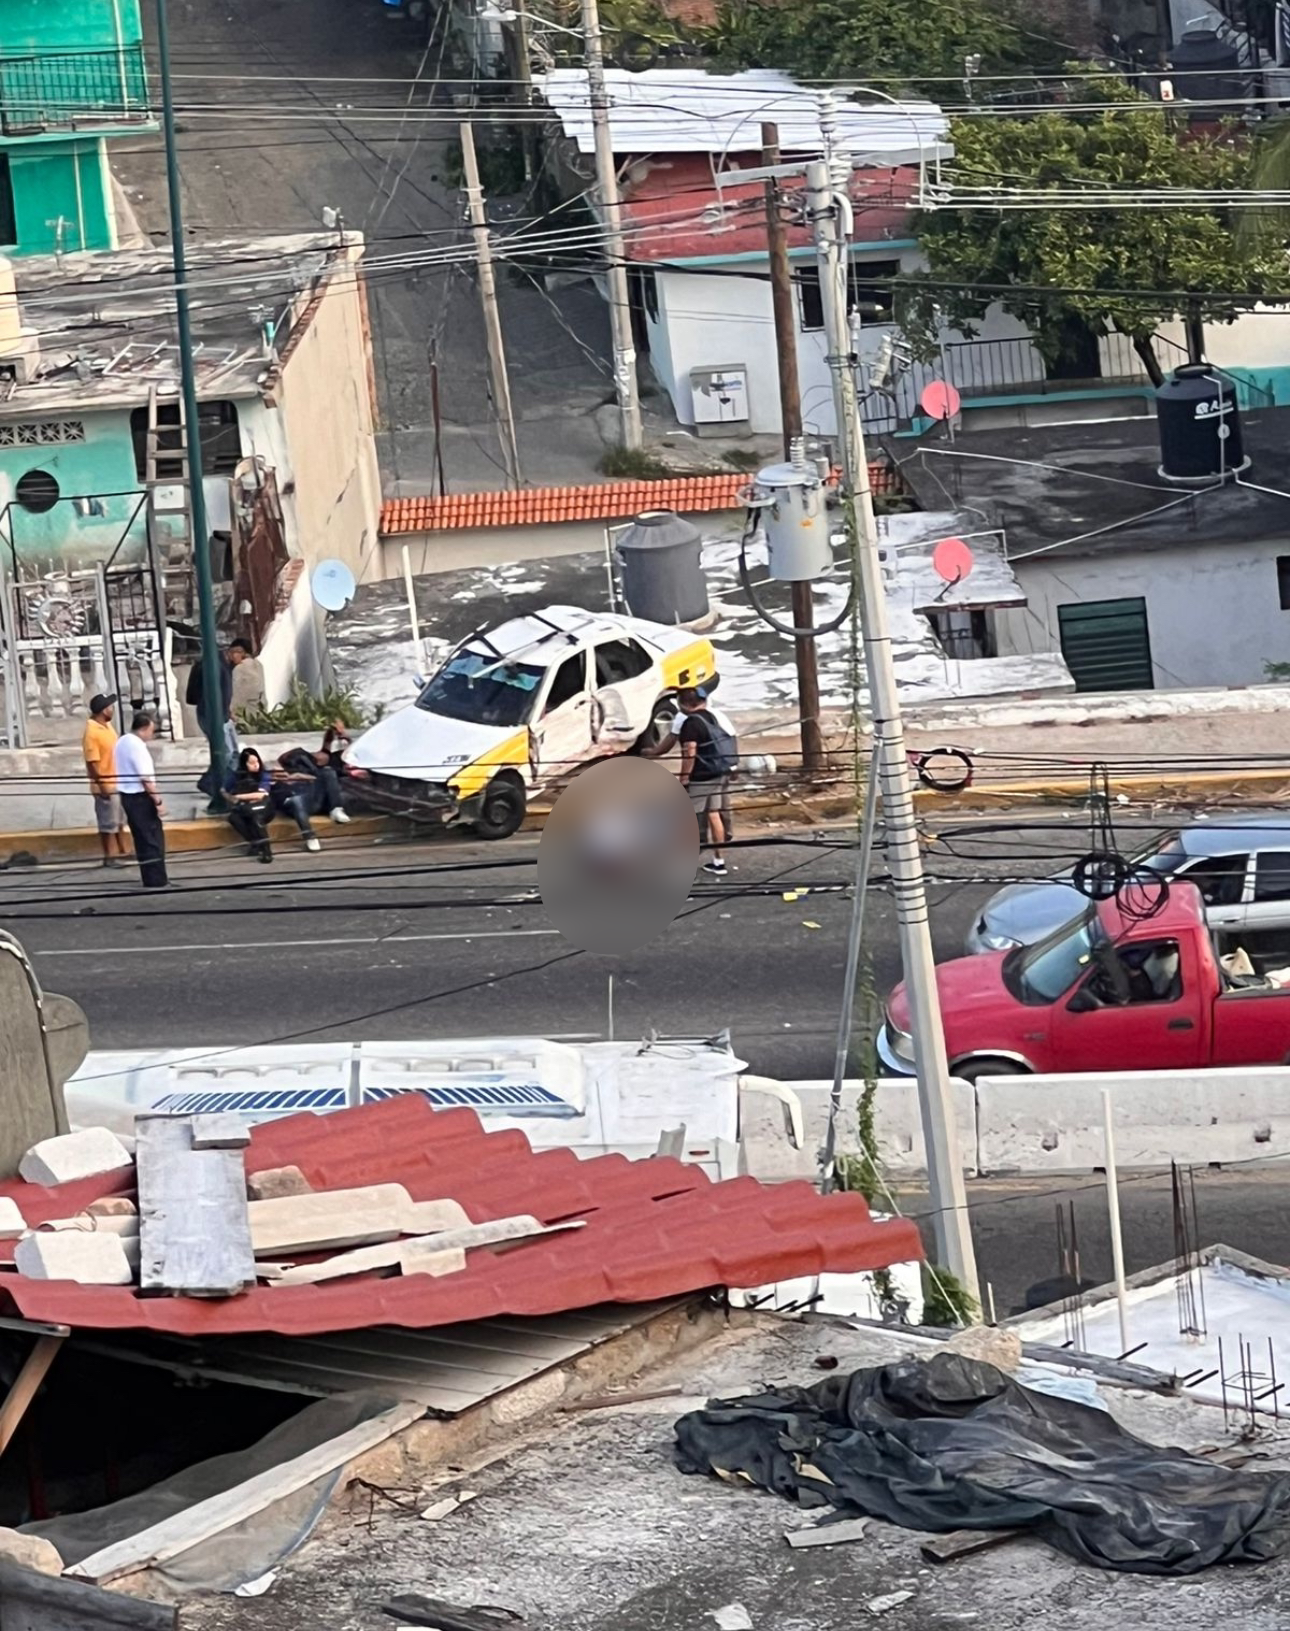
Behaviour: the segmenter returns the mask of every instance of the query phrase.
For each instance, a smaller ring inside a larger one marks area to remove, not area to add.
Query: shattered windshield
[[[547,671],[543,668],[517,663],[497,663],[496,659],[480,653],[464,652],[452,658],[428,683],[417,699],[416,706],[428,712],[451,719],[500,727],[514,727],[526,723],[532,711],[537,689]]]

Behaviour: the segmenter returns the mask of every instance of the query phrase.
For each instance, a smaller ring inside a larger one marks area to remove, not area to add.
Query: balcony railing
[[[136,45],[109,50],[27,56],[0,56],[0,135],[15,137],[125,125],[135,125],[155,117],[149,102],[143,47]]]

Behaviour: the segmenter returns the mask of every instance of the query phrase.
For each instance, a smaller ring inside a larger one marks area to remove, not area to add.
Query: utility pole
[[[850,159],[840,156],[830,162],[813,162],[806,167],[808,217],[813,222],[842,466],[843,497],[847,508],[872,721],[872,749],[882,797],[889,868],[893,878],[939,1262],[979,1301],[979,1290],[935,975],[923,870],[908,770],[853,359],[847,304]]]
[[[498,308],[490,238],[480,181],[472,127],[467,121],[459,126],[467,200],[476,249],[488,355],[491,389],[508,484],[517,491],[522,483],[502,330]]]
[[[792,460],[793,443],[803,435],[794,313],[786,230],[781,214],[777,180],[772,175],[765,180],[765,194],[769,269],[773,305],[783,439],[786,458]],[[802,767],[805,776],[815,776],[824,768],[816,643],[812,633],[813,621],[812,583],[794,580],[791,587],[796,669],[797,673]],[[779,165],[779,131],[774,123],[762,123],[763,167],[769,169]]]
[[[622,441],[625,449],[640,450],[643,439],[619,190],[609,119],[609,104],[605,81],[603,48],[597,0],[581,0],[590,107],[595,141],[596,191],[603,221],[615,379],[622,425]]]
[[[170,65],[167,0],[156,0],[157,44],[159,61],[173,270],[175,283],[177,330],[181,369],[185,454],[192,525],[192,551],[198,598],[205,725],[210,750],[211,812],[216,814],[226,807],[223,794],[227,764],[208,521],[203,486],[203,470],[181,194]]]

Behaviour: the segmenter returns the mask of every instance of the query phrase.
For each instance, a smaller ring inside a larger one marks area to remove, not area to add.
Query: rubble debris
[[[869,1600],[865,1605],[868,1612],[876,1616],[881,1615],[911,1599],[915,1595],[912,1590],[906,1589],[885,1594]]]
[[[798,1549],[821,1547],[853,1542],[864,1538],[872,1522],[867,1516],[855,1519],[820,1523],[813,1526],[786,1532],[785,1539],[791,1547]]]
[[[29,1149],[19,1164],[19,1174],[27,1182],[48,1187],[131,1167],[131,1155],[119,1138],[105,1127],[91,1127],[41,1140]]]
[[[479,1492],[464,1490],[441,1499],[426,1507],[420,1514],[422,1519],[429,1522],[441,1521],[459,1508],[477,1499]]]
[[[297,1166],[288,1166],[267,1169],[247,1175],[248,1200],[254,1201],[286,1198],[311,1193],[312,1186]]]
[[[248,1204],[252,1243],[256,1256],[279,1256],[293,1252],[333,1250],[394,1240],[402,1234],[405,1213],[413,1204],[406,1188],[402,1184],[385,1183],[252,1201]]]
[[[412,1240],[400,1239],[352,1249],[319,1262],[295,1266],[267,1265],[274,1270],[270,1277],[274,1284],[286,1286],[316,1284],[382,1269],[397,1268],[403,1273],[425,1273],[433,1276],[461,1272],[466,1266],[466,1255],[463,1249],[434,1249],[435,1235]]]
[[[809,1505],[829,1504],[844,1512],[882,1517],[905,1527],[937,1533],[968,1527],[1028,1532],[1084,1562],[1106,1569],[1158,1575],[1189,1575],[1221,1562],[1262,1562],[1290,1551],[1290,1474],[1224,1468],[1180,1449],[1149,1444],[1127,1432],[1107,1413],[1076,1401],[1026,1390],[994,1366],[940,1350],[928,1361],[909,1360],[831,1377],[806,1388],[787,1387],[744,1398],[715,1401],[677,1421],[677,1461],[682,1470],[748,1480]]]
[[[18,1242],[14,1251],[14,1263],[18,1273],[30,1279],[53,1281],[72,1281],[84,1285],[132,1285],[134,1277],[122,1239],[109,1233],[75,1231],[32,1232]]]
[[[64,1562],[56,1547],[49,1541],[34,1535],[23,1534],[11,1528],[0,1527],[0,1559],[45,1575],[62,1576]]]
[[[124,1196],[107,1196],[91,1202],[84,1209],[88,1215],[96,1217],[138,1217],[138,1208],[134,1199]]]
[[[920,1547],[921,1554],[926,1561],[934,1563],[946,1563],[996,1547],[1022,1537],[1024,1530],[1005,1528],[991,1531],[965,1529],[952,1531],[923,1542]]]
[[[137,1119],[137,1168],[141,1244],[139,1280],[141,1290],[199,1297],[230,1297],[254,1285],[256,1280],[242,1158],[237,1148],[195,1149],[193,1117],[144,1116]]]
[[[192,1117],[192,1149],[201,1151],[210,1150],[243,1149],[250,1145],[250,1128],[243,1118],[234,1112],[197,1114]]]
[[[1003,1371],[1013,1373],[1019,1368],[1022,1358],[1022,1346],[1020,1338],[1014,1331],[987,1326],[975,1325],[956,1332],[945,1343],[946,1350],[992,1365]]]
[[[457,1605],[438,1599],[414,1593],[406,1593],[382,1603],[382,1612],[404,1624],[430,1628],[434,1631],[500,1631],[504,1627],[521,1623],[524,1617],[513,1610],[492,1605]]]
[[[16,1239],[26,1231],[26,1224],[20,1209],[12,1198],[0,1195],[0,1239]]]
[[[753,1622],[746,1607],[739,1603],[733,1603],[720,1608],[707,1611],[706,1616],[714,1621],[719,1631],[752,1631]]]

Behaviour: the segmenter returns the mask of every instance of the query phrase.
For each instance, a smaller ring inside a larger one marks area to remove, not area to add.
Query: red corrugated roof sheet
[[[580,486],[458,493],[385,500],[379,528],[384,536],[422,532],[623,519],[652,510],[673,510],[679,513],[699,513],[738,508],[738,494],[752,479],[746,472],[640,481],[612,482]],[[870,464],[870,483],[876,493],[898,490],[898,480],[891,466],[877,462]]]
[[[613,1155],[583,1160],[564,1148],[536,1154],[520,1131],[485,1132],[476,1114],[465,1110],[438,1111],[412,1092],[377,1104],[324,1116],[303,1115],[256,1128],[247,1156],[247,1171],[297,1164],[315,1188],[339,1188],[381,1181],[403,1183],[415,1200],[456,1197],[476,1223],[527,1211],[546,1223],[584,1219],[583,1229],[540,1239],[502,1254],[472,1250],[465,1271],[441,1278],[363,1276],[315,1286],[263,1287],[229,1300],[141,1297],[132,1289],[29,1280],[9,1272],[0,1283],[22,1316],[82,1328],[142,1328],[183,1335],[237,1334],[264,1331],[301,1335],[385,1325],[422,1328],[505,1315],[544,1315],[610,1301],[648,1301],[715,1286],[750,1288],[798,1276],[872,1269],[922,1256],[917,1227],[907,1220],[875,1222],[859,1194],[820,1196],[804,1181],[768,1187],[748,1177],[713,1184],[699,1168],[666,1158],[635,1162]],[[91,1199],[121,1189],[120,1173],[51,1192],[20,1183],[3,1186],[31,1221],[70,1213]]]

